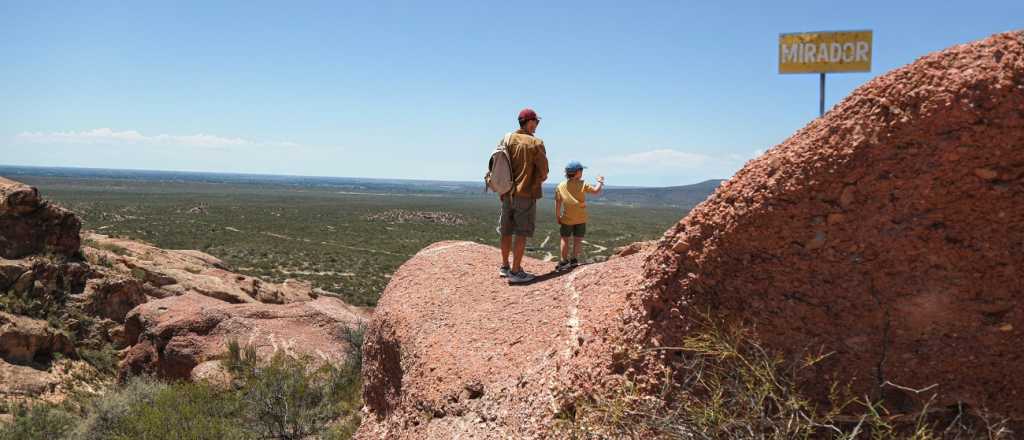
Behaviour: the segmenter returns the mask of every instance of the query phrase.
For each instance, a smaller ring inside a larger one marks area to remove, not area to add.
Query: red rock
[[[86,285],[85,294],[86,299],[84,306],[86,312],[120,323],[124,322],[125,316],[131,309],[146,302],[147,298],[142,284],[139,280],[119,277],[110,277],[90,280]]]
[[[236,340],[243,345],[255,345],[261,357],[268,357],[278,350],[290,355],[309,355],[315,358],[333,362],[342,361],[351,349],[344,337],[345,330],[359,325],[367,320],[367,311],[347,304],[336,298],[323,296],[315,300],[282,305],[253,303],[249,304],[232,304],[195,293],[150,301],[135,308],[126,317],[125,329],[127,342],[132,345],[121,363],[121,377],[142,373],[153,373],[165,378],[188,379],[197,365],[224,356],[229,341]]]
[[[49,253],[70,256],[78,254],[80,243],[80,220],[70,212],[61,207],[41,200],[36,188],[0,177],[0,257],[14,259],[36,254]]]
[[[148,287],[147,294],[158,297],[173,296],[193,292],[231,303],[268,303],[281,304],[299,301],[308,301],[318,296],[310,283],[290,279],[282,283],[272,283],[230,271],[224,262],[210,255],[194,250],[167,250],[134,240],[117,238],[95,233],[87,233],[83,251],[91,261],[104,260],[112,263],[112,267],[105,270],[118,276],[139,278]]]
[[[853,381],[855,394],[879,397],[884,380],[919,390],[937,383],[938,405],[961,401],[1015,418],[1024,418],[1024,376],[1005,373],[1016,369],[1024,347],[1013,333],[999,331],[1000,326],[1024,327],[1024,278],[1004,268],[1024,266],[1024,148],[1024,34],[1016,31],[938,52],[867,82],[829,112],[743,168],[731,180],[684,219],[685,230],[666,240],[647,262],[647,275],[659,287],[638,298],[636,326],[662,341],[678,340],[686,329],[662,318],[671,307],[713,310],[718,315],[753,325],[766,345],[794,357],[809,346],[835,353],[815,370],[808,391],[823,398],[830,376]],[[830,207],[817,195],[836,194],[845,220],[840,224],[830,215],[826,235],[814,235],[801,220],[814,218]],[[678,255],[669,244],[674,240],[702,244],[690,255]],[[812,249],[839,249],[833,258],[819,258],[805,252]],[[1001,174],[1019,177],[996,188],[989,182]],[[741,213],[725,200],[751,200]],[[786,301],[795,294],[806,302]],[[790,244],[805,243],[803,250]]]
[[[973,171],[975,175],[985,180],[995,180],[998,176],[998,172],[988,168],[977,168]]]
[[[530,286],[510,286],[497,276],[498,249],[469,242],[441,242],[420,251],[394,274],[372,317],[364,346],[364,398],[368,413],[357,437],[365,439],[474,438],[485,439],[542,438],[551,430],[554,410],[572,403],[576,391],[586,387],[598,387],[609,382],[619,363],[610,341],[618,339],[622,328],[621,315],[629,295],[639,290],[642,253],[611,259],[604,263],[582,266],[559,276],[548,275]],[[551,271],[554,265],[526,257],[523,264],[527,270],[542,274]]]
[[[48,362],[55,353],[66,354],[74,353],[74,351],[69,339],[64,335],[50,328],[46,321],[38,320],[0,312],[0,359],[11,363],[25,365],[36,363]]]

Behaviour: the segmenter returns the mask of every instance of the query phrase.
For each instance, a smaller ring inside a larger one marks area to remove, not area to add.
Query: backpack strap
[[[512,181],[512,187],[508,194],[510,197],[514,196],[518,186],[516,180],[516,176],[514,170],[512,166],[511,157],[508,151],[509,144],[514,133],[512,132],[507,132],[502,141],[504,149],[504,154],[506,155],[507,161],[509,168],[509,174]]]

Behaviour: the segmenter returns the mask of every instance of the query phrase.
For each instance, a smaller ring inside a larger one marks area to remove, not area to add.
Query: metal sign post
[[[823,116],[825,111],[825,73],[850,72],[869,72],[871,67],[873,33],[869,29],[860,31],[843,31],[792,33],[779,34],[779,74],[804,73],[819,73],[819,116]]]
[[[819,96],[820,94],[819,107],[819,117],[823,116],[825,107],[825,75],[826,75],[823,71],[820,75],[820,90]]]

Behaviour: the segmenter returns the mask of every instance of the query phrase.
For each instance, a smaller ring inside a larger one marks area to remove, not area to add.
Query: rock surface
[[[195,293],[188,294],[150,301],[132,310],[126,318],[125,330],[127,343],[133,346],[126,353],[121,369],[121,376],[144,373],[157,375],[164,378],[189,379],[196,365],[225,356],[228,341],[236,340],[243,346],[252,345],[262,357],[269,357],[279,350],[289,355],[307,355],[330,362],[341,362],[351,349],[346,338],[346,331],[365,323],[368,314],[364,309],[351,306],[336,298],[324,296],[315,300],[285,304],[232,304]]]
[[[687,330],[674,311],[696,308],[754,326],[764,344],[795,357],[806,350],[831,354],[808,380],[821,398],[832,375],[853,382],[855,394],[881,396],[892,402],[908,398],[886,381],[920,390],[936,383],[937,405],[961,401],[1017,418],[1024,418],[1024,376],[1005,373],[1024,361],[1020,329],[1024,328],[1024,59],[1024,34],[1017,31],[937,52],[866,83],[824,116],[750,163],[668,232],[646,264],[646,276],[657,285],[635,301],[637,339],[674,340]]]
[[[87,348],[95,355],[108,344],[124,351],[120,375],[147,372],[169,378],[223,381],[223,370],[215,360],[224,354],[228,340],[255,345],[264,358],[281,349],[288,354],[306,354],[334,363],[347,356],[351,348],[346,338],[347,330],[364,324],[369,311],[350,306],[304,282],[291,280],[278,284],[231,272],[220,259],[195,250],[164,250],[141,242],[88,233],[84,242],[79,237],[80,222],[71,212],[40,199],[37,189],[0,177],[0,308],[62,322],[62,331],[53,330],[47,321],[0,311],[0,398],[61,400],[71,390],[100,375],[82,359],[78,349]],[[76,347],[66,334],[72,334],[76,343],[87,343],[88,347]],[[55,361],[56,353],[66,355]],[[203,364],[195,373],[193,367]]]
[[[73,348],[68,338],[50,328],[46,321],[39,320],[0,312],[0,359],[11,363],[23,365],[49,362],[55,353],[66,354],[73,353]]]
[[[551,415],[572,401],[571,391],[600,385],[617,366],[612,342],[618,338],[625,298],[640,282],[640,255],[617,258],[601,265],[588,265],[558,276],[550,273],[531,285],[510,286],[497,276],[498,249],[469,242],[440,242],[421,251],[395,273],[369,325],[364,350],[364,398],[368,413],[357,438],[372,439],[456,438],[479,439],[527,438],[541,436],[551,428]],[[548,273],[555,265],[527,258],[523,267],[536,273]]]
[[[231,303],[268,303],[281,304],[314,299],[317,295],[310,283],[289,279],[282,283],[265,282],[261,279],[232,272],[222,260],[197,250],[167,250],[137,241],[112,237],[94,233],[86,233],[84,252],[89,260],[109,266],[109,271],[142,281],[147,295],[157,297],[167,297],[193,292]]]
[[[765,345],[793,359],[810,351],[829,354],[804,381],[811,396],[823,399],[831,377],[851,383],[853,393],[899,404],[910,401],[888,382],[938,393],[937,406],[959,401],[1017,420],[1024,419],[1024,377],[1013,374],[1024,359],[1024,345],[1019,343],[1024,321],[1024,116],[1024,33],[1007,33],[938,52],[868,82],[826,114],[744,168],[655,243],[624,248],[616,258],[526,286],[510,287],[496,277],[497,249],[469,243],[438,243],[420,252],[398,270],[379,302],[364,344],[365,415],[358,438],[551,438],[554,421],[576,396],[675,365],[659,354],[636,361],[625,354],[680,341],[694,318],[705,313],[750,326]],[[546,273],[549,266],[527,258],[526,269]]]
[[[42,200],[35,188],[0,177],[0,258],[15,259],[34,254],[49,253],[71,256],[78,252],[80,244],[79,232],[81,224],[77,217],[65,209]]]

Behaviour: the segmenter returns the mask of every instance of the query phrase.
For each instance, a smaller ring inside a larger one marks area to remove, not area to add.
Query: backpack
[[[486,189],[494,192],[500,195],[504,195],[512,191],[514,184],[513,172],[510,158],[507,151],[507,147],[511,139],[512,133],[507,133],[492,153],[488,166],[488,170],[484,178]]]

